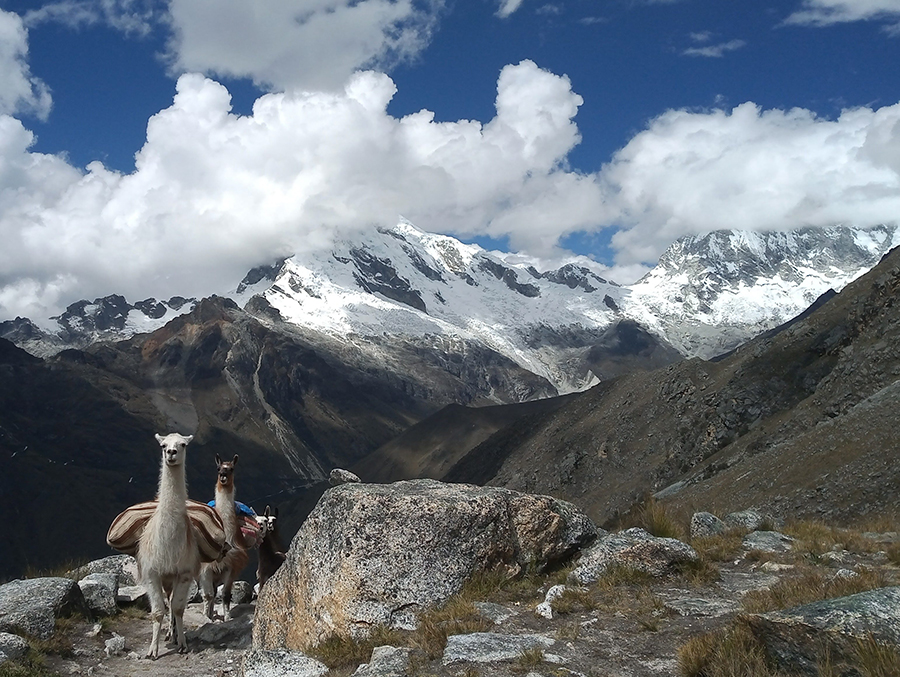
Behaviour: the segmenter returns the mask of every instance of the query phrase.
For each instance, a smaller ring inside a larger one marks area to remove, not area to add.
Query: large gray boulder
[[[900,587],[888,587],[809,604],[787,610],[748,616],[748,623],[755,636],[762,642],[768,655],[782,669],[790,674],[819,675],[817,662],[827,651],[834,663],[852,662],[860,641],[873,640],[900,650]]]
[[[419,611],[441,604],[460,590],[464,582],[475,573],[500,567],[512,574],[531,566],[538,570],[568,557],[595,537],[597,530],[593,523],[573,505],[549,497],[524,494],[501,488],[442,483],[431,480],[414,480],[385,485],[349,483],[327,490],[294,539],[283,565],[259,594],[253,632],[254,649],[304,649],[317,644],[332,634],[363,638],[377,625],[399,629],[414,629]]]
[[[699,557],[698,553],[690,546],[676,539],[655,537],[643,529],[635,527],[622,532],[610,534],[600,539],[582,554],[575,569],[569,575],[570,582],[582,585],[589,585],[596,582],[608,571],[617,567],[635,570],[657,577],[675,572],[679,565],[697,561]]]
[[[101,615],[115,615],[118,611],[117,601],[118,587],[118,581],[115,573],[91,573],[77,582],[85,599],[87,606],[94,612]]]
[[[56,617],[77,612],[88,616],[89,612],[80,588],[75,581],[67,578],[50,577],[22,580],[15,580],[0,586],[0,632],[8,632],[16,634],[25,634],[42,639],[48,639],[54,634]]]

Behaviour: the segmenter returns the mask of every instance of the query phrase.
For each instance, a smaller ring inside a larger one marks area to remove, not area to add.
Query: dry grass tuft
[[[678,570],[679,576],[686,582],[693,587],[702,587],[719,580],[720,576],[720,571],[718,566],[710,559],[701,553],[699,559],[693,562],[686,562],[679,565]]]
[[[8,661],[0,664],[0,677],[55,677],[58,673],[51,670],[45,665],[43,657],[32,649],[26,656],[21,659],[14,661]]]
[[[769,589],[748,592],[743,599],[743,608],[750,613],[762,613],[790,608],[817,601],[849,595],[886,586],[886,581],[883,573],[870,570],[863,570],[855,577],[835,577],[832,572],[814,570],[810,569],[795,577],[791,577],[780,581]]]
[[[479,614],[471,599],[459,595],[452,598],[443,606],[434,610],[429,610],[420,615],[418,628],[411,636],[411,646],[422,650],[431,660],[440,657],[446,645],[448,636],[456,634],[466,634],[476,632],[485,632],[494,627],[492,623]]]
[[[338,670],[355,667],[369,660],[375,647],[384,645],[401,646],[407,645],[407,633],[377,626],[370,637],[362,640],[357,640],[346,636],[334,634],[315,647],[309,649],[308,654],[320,661],[331,669]]]
[[[718,535],[692,539],[690,544],[702,557],[714,562],[723,562],[735,560],[742,551],[742,543],[745,530],[734,530]]]
[[[771,670],[766,660],[764,651],[744,621],[740,621],[727,628],[694,637],[678,650],[677,657],[680,677],[775,677],[778,673]]]
[[[830,551],[839,550],[846,550],[858,554],[868,554],[876,551],[881,548],[876,541],[863,535],[863,531],[856,529],[843,528],[816,521],[807,520],[789,523],[782,531],[796,539],[793,550],[797,554],[817,558]]]
[[[863,677],[895,677],[900,674],[900,653],[896,646],[891,646],[881,643],[870,636],[857,641],[855,649],[856,666]]]
[[[544,655],[543,650],[539,647],[532,648],[523,650],[521,654],[512,667],[513,671],[525,673],[532,671],[544,662]]]
[[[590,588],[567,586],[563,592],[552,604],[553,610],[560,614],[568,614],[583,611],[591,611],[596,609],[598,604]]]
[[[640,526],[653,535],[659,537],[675,538],[683,541],[687,535],[687,529],[681,521],[660,503],[650,497],[645,503],[638,513],[638,522],[636,526]]]

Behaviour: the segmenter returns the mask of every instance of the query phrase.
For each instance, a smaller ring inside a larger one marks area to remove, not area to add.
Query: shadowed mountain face
[[[608,522],[651,492],[678,506],[727,511],[754,505],[782,515],[848,519],[881,512],[900,513],[900,499],[895,490],[900,474],[896,458],[900,444],[896,415],[900,402],[900,272],[900,251],[894,250],[873,270],[802,318],[749,342],[718,362],[687,360],[656,371],[628,374],[575,395],[558,408],[514,421],[469,450],[442,480],[494,484],[530,492],[549,493],[584,506],[598,523]]]
[[[111,553],[104,540],[111,520],[128,505],[153,498],[156,492],[161,457],[153,432],[167,429],[157,421],[125,408],[120,401],[94,386],[66,364],[47,364],[0,339],[0,495],[6,514],[0,558],[0,579],[23,574],[28,567],[41,571],[70,561],[101,557]],[[238,453],[248,461],[239,478],[238,490],[261,490],[290,470],[286,463],[265,450],[224,430],[209,430],[190,445],[187,460],[188,481],[193,497],[212,498],[216,452]]]
[[[348,467],[410,426],[450,402],[482,403],[489,393],[518,391],[523,396],[553,392],[546,382],[483,347],[459,345],[451,356],[436,345],[393,343],[386,336],[376,358],[344,342],[328,343],[328,338],[273,330],[265,323],[267,307],[259,300],[256,317],[238,308],[231,300],[216,297],[199,302],[190,314],[177,317],[156,332],[116,343],[96,343],[82,350],[70,349],[45,362],[3,340],[0,356],[0,496],[13,516],[4,527],[4,546],[0,551],[0,578],[22,573],[27,565],[44,568],[66,560],[109,554],[104,535],[113,517],[127,506],[155,496],[160,457],[153,433],[175,431],[196,435],[188,451],[189,495],[202,501],[213,498],[216,453],[228,458],[238,453],[237,498],[262,511],[267,503],[282,506],[284,534],[288,537],[312,506],[307,498],[322,490],[309,487],[325,478],[333,466]],[[480,386],[472,386],[471,370],[487,376]]]

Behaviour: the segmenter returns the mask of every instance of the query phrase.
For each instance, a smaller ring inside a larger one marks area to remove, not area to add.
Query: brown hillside
[[[896,460],[900,445],[900,428],[896,414],[900,400],[900,317],[900,251],[892,251],[877,267],[813,311],[775,332],[755,339],[718,362],[689,360],[652,372],[627,375],[598,386],[538,418],[506,427],[468,453],[443,479],[451,481],[487,482],[520,490],[549,493],[579,503],[599,522],[607,522],[652,491],[676,505],[723,511],[755,505],[782,515],[823,515],[846,518],[873,511],[898,513],[900,499],[895,490],[900,474]]]

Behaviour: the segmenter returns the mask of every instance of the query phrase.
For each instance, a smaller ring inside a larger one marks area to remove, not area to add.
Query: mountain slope
[[[886,252],[900,244],[900,230],[895,226],[884,225],[868,229],[840,226],[828,228],[805,228],[784,232],[760,233],[741,231],[719,231],[677,240],[660,258],[656,267],[630,288],[629,316],[664,336],[684,355],[708,359],[731,349],[763,331],[776,327],[798,314],[828,289],[839,290],[875,265]]]
[[[804,515],[849,518],[871,509],[900,513],[900,500],[893,489],[900,478],[896,455],[900,445],[900,434],[890,415],[900,404],[900,309],[894,304],[900,293],[900,251],[894,250],[876,267],[805,317],[779,332],[749,342],[718,363],[692,359],[656,371],[626,375],[579,394],[557,410],[501,430],[467,454],[444,478],[450,481],[488,482],[521,490],[551,493],[589,507],[593,517],[602,523],[614,518],[650,491],[679,506],[700,505],[723,512],[756,504],[783,516]]]
[[[844,226],[765,234],[727,230],[678,240],[664,253],[655,269],[633,286],[621,287],[598,275],[600,267],[586,261],[547,272],[448,237],[426,233],[403,221],[391,229],[374,229],[351,240],[336,242],[328,250],[310,251],[251,270],[234,291],[225,295],[278,330],[300,333],[325,347],[368,355],[376,364],[404,350],[446,355],[451,372],[475,353],[501,356],[546,383],[515,390],[498,387],[487,399],[496,403],[522,400],[575,391],[628,370],[654,368],[684,356],[714,357],[798,314],[827,289],[839,289],[875,264],[882,254],[900,241],[900,233],[894,225],[865,229]],[[131,306],[119,296],[72,304],[56,321],[56,330],[49,334],[25,318],[0,323],[0,334],[37,355],[50,355],[65,346],[83,347],[99,340],[118,340],[159,328],[176,314],[175,308],[191,309],[196,301],[174,298],[163,304],[150,299]],[[623,362],[609,341],[611,328],[636,326],[630,356]],[[481,391],[489,376],[475,368],[467,375],[469,387]],[[638,351],[634,346],[648,341],[659,345]]]

